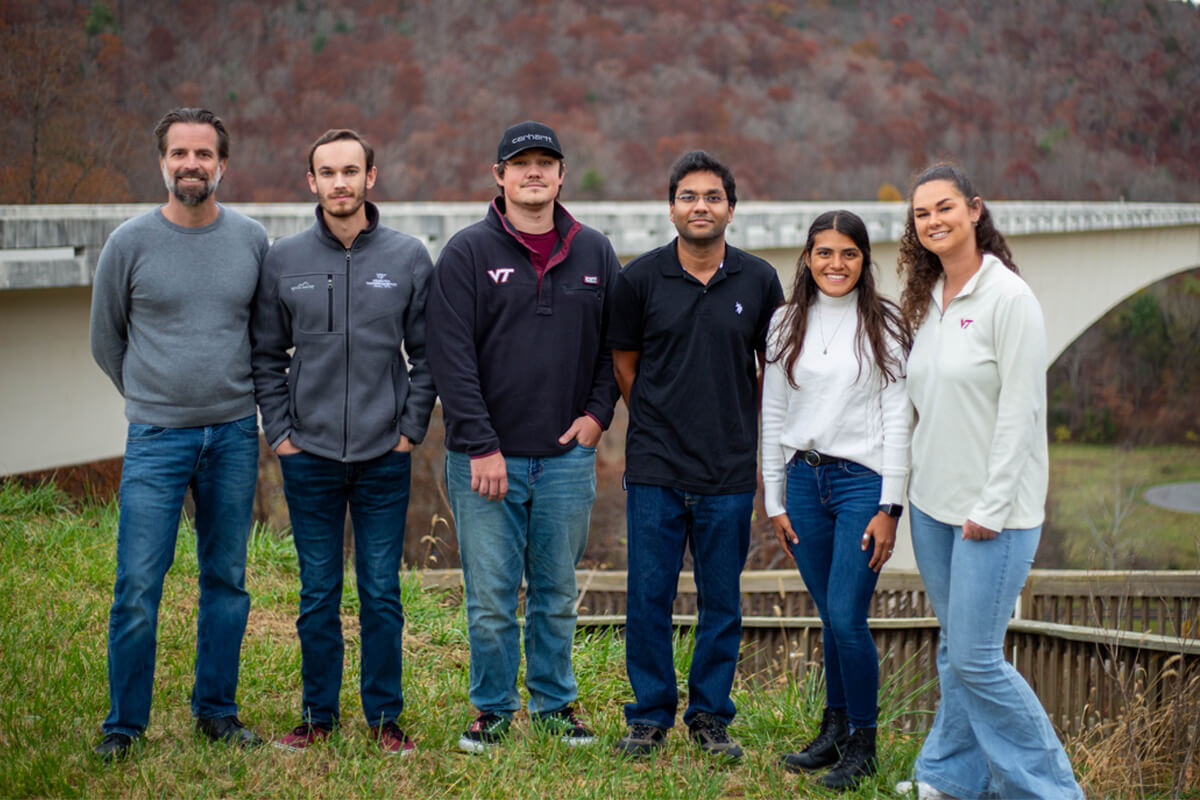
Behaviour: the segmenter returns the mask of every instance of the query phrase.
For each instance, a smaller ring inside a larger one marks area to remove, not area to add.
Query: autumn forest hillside
[[[303,155],[311,139],[330,126],[358,127],[377,145],[380,177],[374,197],[386,200],[460,200],[485,198],[493,191],[488,172],[502,127],[525,118],[539,118],[557,127],[568,154],[567,196],[582,199],[652,199],[665,194],[665,171],[681,150],[707,148],[733,164],[745,200],[896,200],[914,170],[935,158],[956,158],[972,173],[985,196],[997,199],[1200,201],[1200,12],[1193,4],[1164,0],[966,0],[946,4],[895,0],[720,0],[688,5],[660,0],[357,0],[335,3],[318,0],[110,0],[106,2],[0,0],[0,120],[5,156],[0,163],[0,203],[143,201],[162,197],[149,131],[163,110],[181,104],[209,106],[227,121],[233,137],[232,160],[220,196],[229,201],[307,200]]]

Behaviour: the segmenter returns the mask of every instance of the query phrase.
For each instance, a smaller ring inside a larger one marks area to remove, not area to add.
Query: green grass
[[[116,510],[112,505],[72,507],[53,487],[25,490],[0,482],[0,797],[218,798],[477,797],[685,798],[823,796],[811,778],[788,775],[775,765],[779,753],[800,745],[815,733],[824,696],[820,681],[743,677],[734,691],[739,713],[732,730],[749,754],[740,766],[717,765],[689,745],[678,724],[663,752],[645,764],[615,758],[611,746],[625,731],[620,707],[629,697],[622,638],[609,628],[579,631],[574,662],[580,689],[579,713],[602,738],[598,747],[572,749],[531,730],[526,714],[518,714],[511,742],[491,758],[456,754],[454,744],[473,714],[467,698],[469,664],[464,610],[456,592],[422,590],[416,573],[404,573],[406,710],[401,721],[418,743],[418,754],[402,760],[381,757],[368,739],[357,696],[359,659],[352,579],[348,581],[344,620],[347,642],[342,728],[329,743],[304,754],[287,754],[269,747],[243,753],[196,738],[189,709],[196,617],[196,556],[193,536],[186,523],[181,526],[175,562],[166,582],[161,609],[154,701],[150,725],[135,757],[113,766],[100,765],[90,754],[106,711],[106,625],[115,565]],[[242,656],[239,693],[242,719],[265,736],[279,736],[299,721],[300,657],[294,626],[299,571],[289,538],[258,528],[251,537],[247,580],[253,604]],[[881,774],[847,797],[875,797],[910,772],[921,738],[881,728]],[[885,723],[901,713],[905,687],[884,688],[882,703]],[[677,636],[677,663],[685,667],[691,658],[691,637]]]
[[[1107,568],[1109,554],[1115,559],[1115,568],[1170,569],[1196,569],[1200,564],[1200,515],[1163,509],[1147,504],[1141,497],[1145,489],[1158,484],[1200,480],[1200,447],[1179,445],[1125,449],[1114,446],[1071,444],[1050,444],[1050,488],[1044,539],[1055,539],[1055,563],[1041,563],[1037,566],[1072,568]],[[1093,528],[1111,532],[1115,498],[1131,499],[1129,510],[1115,538],[1099,539]]]

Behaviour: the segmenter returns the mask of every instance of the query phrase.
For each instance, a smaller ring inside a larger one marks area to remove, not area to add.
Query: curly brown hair
[[[798,389],[793,376],[794,367],[802,349],[806,333],[808,311],[821,292],[806,262],[813,248],[817,234],[832,229],[849,237],[862,253],[863,267],[856,287],[857,291],[856,312],[860,323],[856,334],[855,353],[861,378],[864,358],[869,349],[870,361],[877,367],[883,384],[897,380],[903,373],[903,361],[889,351],[889,338],[899,342],[905,355],[911,348],[911,334],[896,306],[879,295],[876,289],[871,260],[871,249],[866,226],[861,218],[848,210],[827,211],[816,218],[810,226],[806,244],[797,265],[797,273],[791,294],[785,306],[785,315],[779,330],[780,348],[770,361],[782,361],[789,383],[793,389]]]
[[[968,203],[977,196],[968,179],[962,171],[951,163],[938,163],[927,168],[914,179],[908,195],[909,199],[904,232],[900,240],[898,271],[904,286],[901,297],[901,311],[911,330],[916,331],[928,312],[930,295],[933,287],[943,272],[940,258],[925,248],[920,242],[916,233],[912,202],[913,194],[918,187],[931,181],[942,180],[950,182]],[[991,253],[1015,273],[1020,273],[1004,238],[996,228],[989,210],[981,200],[981,214],[975,229],[976,244],[980,251]]]

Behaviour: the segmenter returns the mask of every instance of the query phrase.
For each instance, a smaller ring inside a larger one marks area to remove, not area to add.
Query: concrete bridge
[[[0,476],[118,456],[123,451],[124,423],[120,398],[89,356],[88,325],[91,281],[99,253],[109,233],[124,220],[155,205],[0,206],[0,432]],[[1200,264],[1200,204],[1052,203],[990,203],[997,223],[1044,308],[1052,360],[1110,307],[1145,285]],[[787,289],[810,221],[836,203],[745,203],[739,204],[729,232],[730,242],[759,254],[776,266]],[[573,203],[570,208],[580,220],[607,233],[623,260],[665,242],[674,235],[665,203]],[[422,238],[435,257],[451,234],[482,216],[483,203],[380,204],[384,223]],[[895,264],[906,207],[897,203],[845,203],[868,222],[884,292],[897,295]],[[230,204],[264,223],[272,239],[302,230],[312,222],[311,204]]]

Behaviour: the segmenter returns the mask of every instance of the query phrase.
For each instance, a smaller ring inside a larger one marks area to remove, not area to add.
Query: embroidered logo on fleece
[[[969,327],[974,321],[973,319],[960,318],[960,329],[965,329]]]
[[[366,282],[366,285],[373,288],[380,288],[387,289],[394,288],[399,285],[395,282],[387,278],[387,273],[376,273],[375,279]]]
[[[514,268],[496,268],[487,270],[488,277],[489,275],[494,284],[501,284],[506,283],[513,272],[515,271]]]
[[[315,289],[315,285],[308,281],[302,281],[302,282],[291,287],[290,288],[291,291],[310,290]]]
[[[590,275],[583,275],[583,283],[587,285],[598,285],[598,276]]]
[[[740,301],[735,301],[734,308],[735,312],[740,316],[743,312],[744,308]]]

